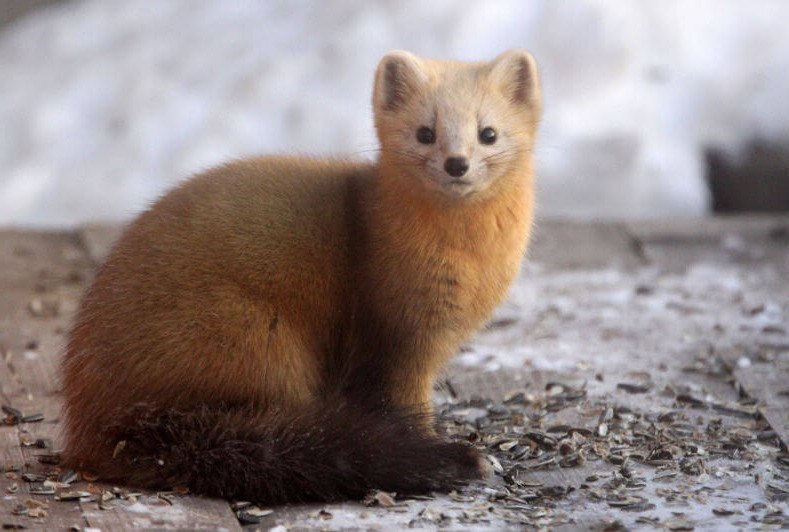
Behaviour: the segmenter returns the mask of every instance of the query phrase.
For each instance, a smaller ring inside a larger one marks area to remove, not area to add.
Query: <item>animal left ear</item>
[[[504,94],[509,97],[514,105],[526,105],[539,111],[541,103],[541,93],[539,75],[536,62],[530,53],[520,50],[510,50],[501,54],[490,63],[490,79],[499,86]]]

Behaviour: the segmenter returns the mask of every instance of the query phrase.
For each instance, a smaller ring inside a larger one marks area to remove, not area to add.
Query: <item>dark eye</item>
[[[431,144],[435,142],[435,133],[430,127],[423,126],[417,130],[416,137],[418,141],[423,144]]]
[[[492,144],[496,142],[497,136],[496,131],[490,127],[486,127],[480,131],[479,135],[479,139],[482,144],[486,144],[488,145]]]

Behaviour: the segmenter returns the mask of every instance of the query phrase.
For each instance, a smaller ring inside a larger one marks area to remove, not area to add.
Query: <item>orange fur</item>
[[[286,157],[263,157],[234,162],[195,177],[165,196],[130,225],[97,275],[80,308],[63,363],[66,424],[66,463],[111,478],[124,478],[124,470],[112,456],[114,434],[96,437],[116,414],[143,402],[160,409],[193,409],[219,403],[285,413],[325,401],[427,410],[436,373],[500,303],[517,272],[528,241],[532,215],[532,148],[540,113],[540,97],[535,64],[526,52],[511,51],[488,63],[463,63],[422,60],[402,51],[387,55],[378,67],[373,102],[382,155],[376,164]],[[441,165],[448,156],[464,156],[471,162],[465,181],[449,183]],[[428,147],[415,141],[415,131],[424,124],[435,129],[436,142]],[[499,136],[496,145],[480,146],[478,130],[491,124]]]

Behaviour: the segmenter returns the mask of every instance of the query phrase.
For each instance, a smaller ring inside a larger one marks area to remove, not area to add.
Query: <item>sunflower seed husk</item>
[[[43,414],[41,413],[36,413],[28,415],[27,415],[21,418],[20,422],[25,423],[34,423],[43,421],[45,418]]]
[[[632,394],[642,394],[647,392],[653,387],[653,383],[649,382],[641,383],[631,383],[623,382],[617,384],[617,388],[625,391]]]
[[[58,477],[58,482],[65,484],[70,484],[78,480],[80,476],[78,472],[73,470],[66,470],[62,471]]]
[[[395,501],[391,494],[383,491],[378,490],[368,494],[363,501],[366,506],[374,506],[376,505],[384,507],[392,507],[396,505]]]
[[[51,486],[45,486],[32,486],[28,489],[30,494],[39,495],[55,495],[55,488]]]
[[[256,506],[249,506],[237,512],[237,517],[242,523],[249,524],[257,524],[261,522],[264,517],[273,513],[273,510],[267,509],[262,509]]]
[[[23,417],[22,413],[18,409],[14,408],[9,405],[2,405],[0,408],[5,414],[18,420],[22,419]]]
[[[81,501],[87,499],[91,497],[91,493],[86,491],[62,491],[56,495],[54,499],[61,501]]]

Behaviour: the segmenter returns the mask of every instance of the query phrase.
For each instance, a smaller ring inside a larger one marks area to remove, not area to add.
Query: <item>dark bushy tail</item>
[[[115,432],[118,440],[126,443],[115,447],[114,470],[120,465],[123,478],[117,479],[139,487],[156,488],[188,487],[193,493],[232,499],[273,503],[362,498],[371,488],[410,494],[447,490],[484,475],[485,468],[478,452],[466,444],[446,441],[424,433],[424,417],[405,413],[368,413],[341,407],[311,407],[297,414],[256,414],[250,409],[215,410],[206,407],[192,412],[164,411],[135,413],[133,422]]]

